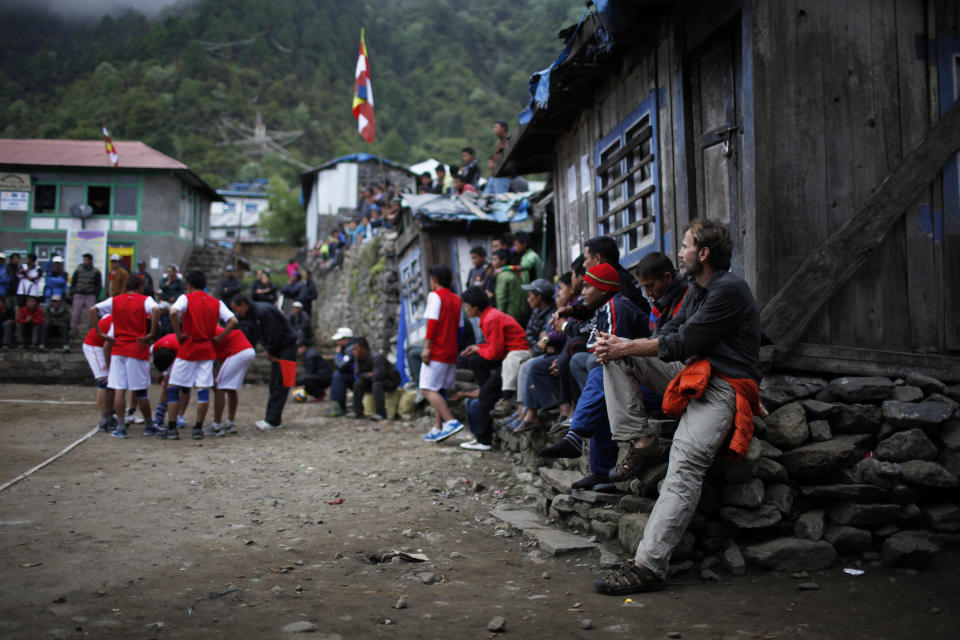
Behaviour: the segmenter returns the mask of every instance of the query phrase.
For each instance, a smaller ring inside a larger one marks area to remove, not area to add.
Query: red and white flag
[[[119,156],[107,130],[106,125],[102,126],[102,131],[105,141],[107,155],[110,162],[114,167],[118,167],[119,163]]]
[[[367,53],[364,41],[364,30],[361,28],[361,38],[359,54],[355,74],[355,92],[353,100],[353,115],[358,121],[358,130],[363,139],[372,144],[374,140],[375,131],[374,110],[374,105]]]

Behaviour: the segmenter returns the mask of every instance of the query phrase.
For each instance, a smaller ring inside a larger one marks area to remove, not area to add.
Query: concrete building
[[[118,141],[114,143],[119,155],[119,167],[110,166],[102,140],[68,140],[0,139],[0,251],[36,252],[41,262],[58,253],[65,256],[65,269],[71,273],[80,261],[80,253],[69,250],[68,244],[96,246],[95,263],[103,271],[109,254],[118,253],[129,267],[141,259],[147,262],[149,270],[156,278],[167,263],[185,264],[194,246],[201,245],[209,231],[211,202],[222,202],[223,198],[184,164],[138,141]],[[87,213],[87,218],[77,217],[77,213]]]
[[[259,226],[262,215],[268,213],[269,209],[267,190],[268,181],[264,179],[258,179],[248,182],[237,182],[216,191],[225,201],[212,203],[210,210],[210,238],[219,241],[229,243],[239,242],[243,244],[264,242],[263,233]]]

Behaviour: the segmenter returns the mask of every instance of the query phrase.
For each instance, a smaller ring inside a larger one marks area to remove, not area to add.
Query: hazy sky
[[[173,4],[177,0],[28,0],[19,0],[19,4],[28,4],[34,7],[45,7],[55,13],[70,17],[87,17],[98,18],[107,13],[121,11],[129,7],[135,8],[138,12],[148,15],[153,15],[161,9]]]

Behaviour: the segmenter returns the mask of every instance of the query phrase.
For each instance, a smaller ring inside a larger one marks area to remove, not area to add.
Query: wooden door
[[[731,269],[744,276],[743,236],[746,230],[740,229],[742,192],[741,134],[742,130],[741,103],[742,69],[741,64],[739,19],[712,36],[691,54],[687,64],[690,93],[690,121],[693,162],[689,169],[694,174],[689,182],[694,192],[695,207],[691,217],[716,219],[727,224],[735,240]]]

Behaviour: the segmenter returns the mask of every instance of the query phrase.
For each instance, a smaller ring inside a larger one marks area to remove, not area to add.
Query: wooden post
[[[799,267],[761,311],[762,330],[776,343],[775,355],[784,355],[800,340],[818,310],[874,252],[897,219],[906,211],[921,190],[933,181],[951,155],[960,150],[960,101],[957,101],[943,117],[931,127],[925,136],[871,195],[840,227],[803,261]]]

